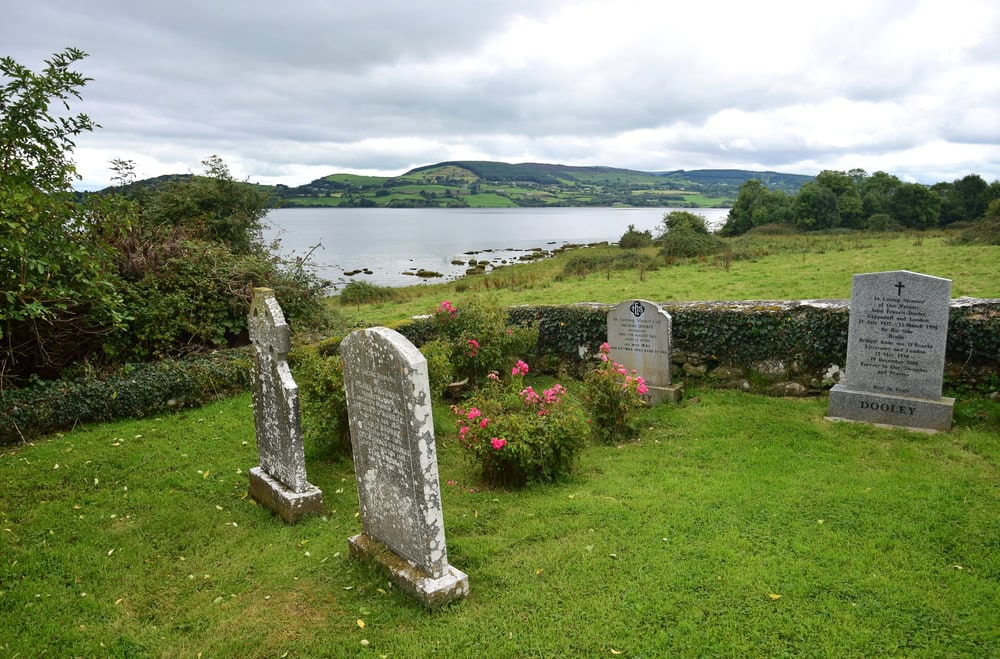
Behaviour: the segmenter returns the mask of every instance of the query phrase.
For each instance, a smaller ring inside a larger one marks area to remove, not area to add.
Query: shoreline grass
[[[852,274],[901,269],[952,279],[952,297],[1000,298],[1000,246],[950,245],[951,233],[943,230],[918,234],[848,233],[746,236],[726,241],[734,256],[727,269],[723,256],[700,259],[678,259],[653,270],[646,268],[594,272],[582,277],[562,274],[565,264],[576,251],[570,251],[541,261],[504,267],[485,275],[468,276],[452,282],[397,288],[394,301],[337,308],[350,326],[367,326],[396,322],[417,314],[430,313],[442,299],[459,299],[472,294],[488,292],[496,296],[500,305],[541,304],[565,304],[581,302],[616,303],[633,296],[659,302],[680,301],[819,299],[849,299]],[[593,247],[586,250],[614,255],[623,251],[616,247]],[[655,256],[657,248],[646,248],[640,252]]]
[[[823,421],[824,399],[771,399],[731,391],[692,391],[682,405],[648,409],[641,441],[617,447],[589,446],[573,479],[554,486],[512,491],[481,489],[451,433],[438,433],[442,496],[450,562],[470,575],[472,596],[445,611],[429,615],[370,568],[348,558],[346,539],[360,529],[352,467],[308,457],[309,479],[323,490],[327,514],[288,527],[246,498],[247,470],[257,464],[250,399],[246,395],[158,418],[92,426],[0,452],[0,652],[6,655],[333,656],[540,656],[845,655],[992,656],[1000,652],[1000,404],[983,399],[958,400],[955,430],[938,436]]]

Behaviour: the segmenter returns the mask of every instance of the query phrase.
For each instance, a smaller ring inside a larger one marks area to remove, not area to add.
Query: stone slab
[[[383,326],[353,332],[344,339],[340,348],[344,369],[344,380],[362,525],[365,533],[436,580],[449,574],[445,540],[430,393],[426,360],[413,344],[397,332]]]
[[[366,534],[363,533],[349,538],[349,551],[352,556],[375,565],[387,573],[391,581],[429,608],[437,608],[466,597],[469,593],[469,580],[466,574],[450,565],[440,577],[435,578],[411,563],[402,559],[383,545]]]
[[[845,385],[852,390],[935,400],[941,397],[949,314],[951,280],[901,270],[853,275]]]
[[[943,397],[933,400],[914,397],[897,396],[853,390],[844,385],[837,384],[830,390],[827,419],[865,422],[873,424],[927,431],[946,431],[951,428],[953,416],[954,398]]]
[[[249,473],[249,492],[252,498],[290,524],[296,523],[307,515],[323,513],[323,499],[321,490],[307,483],[307,487],[298,492],[292,490],[272,477],[260,467],[253,467]]]
[[[674,403],[678,403],[682,400],[683,392],[683,385],[679,384],[664,387],[650,386],[647,385],[647,392],[643,397],[647,404],[654,405],[664,402]]]
[[[610,347],[609,357],[630,371],[635,370],[637,374],[643,377],[648,387],[667,387],[671,385],[670,367],[671,363],[672,319],[659,304],[646,300],[626,300],[613,307],[607,314],[607,340]]]

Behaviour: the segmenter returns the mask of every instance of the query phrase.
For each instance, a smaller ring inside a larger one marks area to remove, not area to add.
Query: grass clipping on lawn
[[[755,655],[1000,655],[1000,451],[997,403],[959,400],[954,431],[934,436],[824,421],[825,399],[771,399],[735,392],[701,391],[682,404],[646,410],[638,443],[585,449],[577,475],[559,485],[514,491],[486,490],[474,481],[453,435],[437,437],[449,561],[470,576],[471,597],[439,613],[427,613],[372,569],[348,557],[347,538],[361,530],[351,465],[309,460],[309,479],[324,491],[326,514],[289,527],[247,498],[247,471],[258,463],[248,395],[159,418],[93,426],[0,451],[0,655],[93,655],[346,656],[369,650],[376,656],[442,656]]]

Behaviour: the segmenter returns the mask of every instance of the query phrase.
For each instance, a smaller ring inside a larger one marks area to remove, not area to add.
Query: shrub
[[[638,413],[644,406],[643,395],[647,394],[647,387],[642,377],[636,375],[634,370],[630,373],[621,365],[608,358],[610,347],[606,342],[600,346],[601,365],[586,375],[585,382],[585,407],[591,419],[591,430],[595,437],[604,444],[612,444],[635,439],[639,434],[639,422]]]
[[[517,359],[526,357],[534,351],[538,336],[537,325],[531,324],[509,325],[507,312],[498,306],[494,296],[472,296],[460,310],[446,300],[441,303],[433,317],[439,330],[439,340],[446,342],[450,349],[450,359],[453,377],[458,380],[469,378],[471,383],[478,383],[491,372],[500,372],[509,364]]]
[[[663,220],[659,226],[661,234],[660,238],[672,231],[683,229],[691,230],[697,233],[704,234],[709,233],[707,226],[705,217],[688,211],[673,211],[664,215]]]
[[[627,230],[618,241],[619,247],[626,249],[637,249],[653,245],[653,237],[651,231],[647,230],[643,231],[638,231],[633,224],[629,224]]]
[[[661,247],[660,255],[667,257],[685,257],[708,256],[719,252],[723,246],[722,238],[710,233],[704,233],[682,226],[680,226],[667,232],[660,241]]]
[[[339,356],[324,356],[312,347],[292,352],[289,357],[299,390],[304,440],[312,451],[319,455],[334,458],[349,458],[351,454],[351,444],[346,397],[344,389],[342,364]]]
[[[547,483],[556,481],[570,474],[587,437],[587,424],[579,407],[568,400],[565,388],[558,384],[540,393],[523,383],[529,368],[525,362],[519,361],[505,382],[495,374],[490,377],[482,390],[468,401],[466,406],[451,408],[457,419],[459,441],[486,483],[497,485],[518,486],[530,483]]]
[[[437,339],[424,344],[419,348],[427,361],[429,378],[429,384],[432,395],[436,398],[442,397],[450,383],[455,382],[455,375],[452,363],[452,347],[449,341]]]
[[[395,301],[397,297],[396,289],[389,287],[381,286],[364,281],[351,281],[340,291],[339,300],[341,305],[378,303]]]
[[[248,389],[251,362],[247,352],[228,351],[180,360],[166,360],[154,363],[131,364],[99,377],[79,369],[60,380],[40,380],[27,387],[6,389],[0,392],[0,443],[22,440],[89,422],[106,422],[128,417],[141,417],[187,406],[195,406]]]

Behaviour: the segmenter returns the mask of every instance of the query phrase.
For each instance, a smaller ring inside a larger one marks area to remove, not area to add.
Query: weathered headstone
[[[672,321],[670,315],[655,303],[645,300],[627,300],[615,306],[607,315],[607,340],[610,347],[610,358],[644,378],[648,389],[647,397],[650,404],[666,400],[676,402],[680,400],[681,390],[680,386],[672,386],[670,372],[671,362]]]
[[[307,482],[302,435],[298,391],[286,360],[290,345],[289,329],[273,291],[266,288],[256,288],[248,320],[250,338],[254,348],[254,367],[252,373],[253,403],[260,466],[250,469],[250,496],[289,523],[295,523],[307,514],[323,512],[322,491]]]
[[[950,301],[951,280],[901,270],[895,271],[853,275],[850,307],[846,381],[831,388],[828,412],[829,419],[858,421],[930,431],[947,430],[951,427],[954,399],[941,397]]]
[[[344,378],[363,533],[348,539],[352,555],[378,563],[387,570],[394,582],[428,606],[437,606],[467,596],[469,588],[467,575],[448,564],[426,358],[405,337],[388,328],[376,327],[353,332],[342,341],[340,349],[344,367]]]

